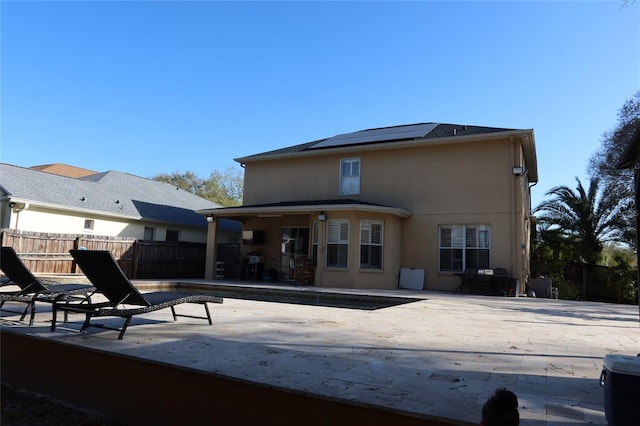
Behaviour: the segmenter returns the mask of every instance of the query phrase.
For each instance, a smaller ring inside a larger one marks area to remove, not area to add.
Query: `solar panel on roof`
[[[425,136],[436,127],[439,123],[425,123],[419,124],[386,128],[366,130],[351,133],[341,134],[324,140],[308,148],[310,149],[321,148],[340,146],[352,145],[364,143],[377,142],[395,140],[420,138]]]

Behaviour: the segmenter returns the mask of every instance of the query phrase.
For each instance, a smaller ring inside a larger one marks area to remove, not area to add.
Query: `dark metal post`
[[[635,203],[636,227],[636,267],[637,271],[636,282],[636,288],[638,301],[639,313],[639,327],[640,325],[640,195],[639,191],[640,175],[640,163],[636,162],[634,166],[634,183]]]

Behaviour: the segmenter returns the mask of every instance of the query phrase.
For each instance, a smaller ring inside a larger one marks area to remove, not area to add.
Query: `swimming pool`
[[[227,298],[250,300],[279,303],[300,304],[305,305],[331,307],[349,309],[376,310],[424,300],[424,298],[363,294],[344,293],[324,291],[314,291],[307,288],[301,290],[281,288],[256,287],[248,286],[216,284],[206,284],[198,285],[179,283],[178,287],[179,291],[200,291]]]

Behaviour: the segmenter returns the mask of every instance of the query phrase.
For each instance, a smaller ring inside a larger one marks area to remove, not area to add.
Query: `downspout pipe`
[[[522,276],[522,266],[517,261],[516,250],[518,250],[518,243],[516,240],[518,234],[516,228],[517,224],[516,217],[517,206],[516,208],[517,198],[515,181],[516,177],[512,176],[510,183],[511,202],[510,211],[510,223],[512,247],[510,251],[512,270],[513,276],[518,271],[517,275],[519,284],[516,290],[516,296],[522,293],[521,288],[522,284],[521,280]],[[510,139],[512,149],[511,150],[510,166],[514,166],[516,159],[516,147],[517,145],[516,138],[512,135]]]

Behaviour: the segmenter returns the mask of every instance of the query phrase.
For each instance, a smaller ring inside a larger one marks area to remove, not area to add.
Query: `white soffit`
[[[419,124],[366,130],[350,133],[338,135],[324,140],[310,147],[310,149],[333,147],[394,140],[402,140],[420,138],[424,137],[440,123],[425,123]]]

